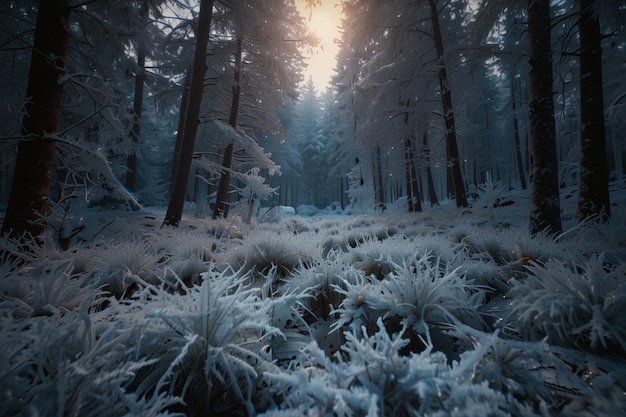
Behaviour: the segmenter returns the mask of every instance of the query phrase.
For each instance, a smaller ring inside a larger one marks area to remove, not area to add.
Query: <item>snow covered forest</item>
[[[309,16],[327,0],[0,0],[0,358],[0,417],[17,416],[609,416],[626,414],[626,2],[594,0],[338,0],[335,12],[341,15],[334,75],[322,89],[306,76],[307,57],[324,46]]]

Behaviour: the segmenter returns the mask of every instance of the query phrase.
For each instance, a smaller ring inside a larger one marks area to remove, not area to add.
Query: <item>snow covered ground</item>
[[[623,180],[613,182],[611,223],[575,225],[576,190],[561,190],[564,233],[555,237],[528,235],[529,192],[483,189],[468,209],[458,210],[451,201],[408,215],[402,207],[392,207],[383,214],[353,215],[319,212],[315,216],[260,215],[249,226],[237,218],[215,221],[185,217],[179,229],[161,228],[163,209],[146,208],[138,211],[94,207],[77,211],[65,218],[65,231],[77,230],[63,252],[53,243],[31,253],[0,260],[0,416],[48,416],[52,415],[121,416],[131,415],[400,416],[571,415],[616,416],[626,411],[626,187]],[[51,222],[51,241],[58,241],[61,218]],[[12,242],[0,241],[3,249],[11,251]]]

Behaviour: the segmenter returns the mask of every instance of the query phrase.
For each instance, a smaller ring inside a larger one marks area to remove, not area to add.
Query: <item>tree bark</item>
[[[224,151],[222,166],[222,170],[216,198],[216,202],[212,218],[214,219],[222,217],[227,218],[229,206],[228,197],[228,192],[230,184],[231,171],[233,152],[234,144],[229,142]]]
[[[228,214],[229,204],[229,193],[232,161],[234,144],[230,142],[225,149],[222,164],[222,170],[216,198],[216,202],[213,215],[213,219],[221,217],[226,218]],[[235,58],[233,95],[229,120],[230,125],[233,129],[237,129],[237,121],[239,112],[241,91],[240,81],[242,57],[242,37],[237,38],[237,49]]]
[[[445,133],[447,158],[457,207],[464,207],[468,206],[465,188],[462,176],[456,134],[454,114],[453,112],[451,90],[444,60],[444,54],[443,41],[439,21],[439,15],[435,0],[429,0],[433,30],[433,35],[439,62],[439,69],[438,73],[446,132]]]
[[[378,187],[376,195],[377,197],[377,208],[380,208],[384,212],[386,208],[385,199],[385,187],[383,179],[381,152],[379,144],[376,149],[376,174],[378,183]]]
[[[60,112],[63,85],[59,80],[64,73],[69,41],[69,17],[71,8],[68,0],[40,0],[38,9],[27,91],[28,102],[24,106],[25,114],[22,121],[22,135],[26,138],[19,143],[12,187],[2,228],[2,234],[8,237],[25,240],[32,239],[39,244],[47,229],[46,217],[49,207],[49,196],[55,153],[55,142],[50,139],[44,139],[43,135],[57,132]]]
[[[424,131],[423,138],[423,151],[424,165],[426,166],[427,184],[430,206],[439,205],[438,198],[436,192],[433,178],[432,173],[432,169],[430,161],[430,153],[427,135]]]
[[[419,184],[418,171],[416,166],[414,145],[412,140],[408,139],[405,144],[406,149],[407,167],[406,165],[407,173],[407,196],[409,200],[409,212],[422,212],[421,198],[422,200]]]
[[[580,95],[581,111],[579,196],[576,217],[579,222],[591,217],[604,222],[610,218],[610,199],[608,183],[608,171],[606,161],[606,143],[604,117],[601,36],[599,18],[593,9],[595,0],[581,0],[581,10],[579,23],[580,43]]]
[[[193,67],[191,76],[189,100],[178,162],[175,178],[163,225],[178,226],[182,217],[185,199],[189,182],[197,132],[204,89],[204,80],[207,68],[206,58],[212,14],[214,0],[201,0],[196,37],[196,43]]]
[[[516,110],[515,88],[515,79],[513,74],[511,74],[511,83],[512,111],[513,115],[514,135],[514,144],[515,148],[516,160],[521,188],[524,190],[527,188],[525,173],[522,156],[519,130],[518,121]]]
[[[555,127],[552,88],[553,79],[552,74],[550,0],[527,0],[529,53],[528,65],[530,142],[531,154],[531,198],[530,231],[533,235],[542,232],[553,234],[561,233],[562,228],[560,213],[560,203],[558,175],[558,165],[555,138]]]
[[[171,173],[170,178],[170,195],[172,192],[178,169],[180,154],[184,133],[185,124],[188,108],[192,68],[188,72],[184,83],[179,112],[179,118],[176,138],[173,156]]]
[[[135,75],[135,85],[133,109],[133,124],[131,133],[131,137],[133,142],[133,151],[128,155],[127,162],[127,168],[125,182],[126,187],[132,191],[136,191],[136,185],[138,165],[137,149],[139,145],[139,140],[141,128],[141,124],[143,101],[143,97],[145,77],[145,52],[143,47],[139,47],[137,59],[137,72]]]
[[[405,170],[406,190],[408,209],[409,212],[414,212],[415,210],[413,194],[413,190],[411,173],[411,169],[410,165],[412,156],[410,149],[411,143],[410,139],[406,138],[405,141]]]

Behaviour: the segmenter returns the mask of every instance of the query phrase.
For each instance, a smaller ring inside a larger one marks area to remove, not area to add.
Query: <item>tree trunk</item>
[[[192,70],[190,69],[185,79],[179,112],[179,118],[176,139],[173,156],[170,180],[170,194],[172,193],[173,187],[175,181],[179,163],[180,156],[180,152],[184,135],[185,122],[188,109],[191,75]]]
[[[133,142],[133,149],[127,160],[127,169],[125,181],[126,188],[134,192],[136,188],[137,173],[138,165],[137,148],[139,144],[139,140],[141,128],[141,124],[143,101],[143,96],[145,76],[145,52],[143,47],[139,47],[137,61],[137,72],[135,76],[135,85],[133,109],[133,124],[131,133],[131,137]]]
[[[409,171],[410,183],[412,202],[413,212],[421,212],[422,210],[421,200],[422,200],[419,184],[419,177],[418,170],[416,165],[415,156],[415,149],[413,141],[409,141],[408,145],[408,167]]]
[[[512,107],[514,130],[514,142],[518,174],[520,182],[521,187],[524,191],[527,187],[521,149],[520,136],[519,131],[518,120],[516,112],[515,86],[515,81],[514,74],[511,74],[511,87]]]
[[[446,144],[447,158],[457,207],[466,207],[468,203],[464,184],[461,172],[460,162],[456,135],[455,124],[450,86],[443,55],[444,55],[443,42],[439,21],[439,15],[435,0],[429,0],[433,30],[433,35],[439,62],[439,69],[438,73],[446,131],[445,135],[446,139]]]
[[[412,156],[410,151],[411,141],[407,138],[405,141],[405,170],[406,190],[408,209],[409,212],[413,212],[415,211],[412,188],[411,168],[410,165]]]
[[[580,44],[580,101],[581,105],[580,162],[579,198],[576,216],[579,222],[593,217],[600,221],[607,221],[610,217],[610,200],[608,182],[608,172],[606,162],[606,144],[604,118],[601,37],[599,19],[594,9],[595,0],[581,0],[581,14],[579,22]]]
[[[550,234],[560,233],[562,229],[560,213],[560,204],[558,176],[558,165],[555,140],[555,130],[554,111],[552,95],[552,77],[550,0],[527,0],[529,53],[528,65],[530,145],[531,151],[531,198],[530,231],[532,235],[544,231]]]
[[[230,183],[232,161],[234,144],[229,142],[224,151],[222,166],[222,170],[219,184],[217,194],[216,202],[212,218],[215,219],[220,217],[227,218],[229,206],[228,198],[228,194]]]
[[[423,138],[423,156],[424,164],[426,168],[427,184],[429,200],[431,207],[439,204],[438,199],[435,188],[430,160],[430,153],[427,134],[424,131]]]
[[[163,225],[178,226],[182,217],[185,199],[189,182],[197,132],[199,124],[199,119],[204,88],[204,80],[206,72],[206,58],[212,14],[214,0],[201,0],[196,37],[196,43],[193,67],[191,77],[189,101],[180,150],[179,162],[177,167],[175,179]]]
[[[224,152],[221,175],[216,198],[216,203],[213,215],[213,219],[220,217],[226,218],[228,214],[229,204],[229,193],[232,161],[234,144],[229,142]],[[242,37],[237,38],[237,49],[235,59],[234,75],[233,96],[229,121],[230,126],[235,130],[237,126],[237,120],[239,112],[241,91],[240,79],[242,59]]]
[[[22,122],[22,135],[27,138],[18,144],[18,151],[10,195],[1,233],[11,238],[32,239],[41,244],[41,238],[47,229],[46,217],[49,207],[49,196],[55,153],[55,142],[50,139],[44,139],[43,135],[57,132],[63,86],[59,81],[65,70],[65,63],[69,42],[69,16],[71,8],[68,0],[40,0],[38,9],[27,91],[28,102],[24,105],[24,116]]]
[[[382,168],[382,163],[380,146],[377,146],[376,152],[377,170],[375,171],[377,174],[378,185],[377,202],[378,202],[377,206],[383,211],[386,209],[385,198],[385,193],[383,177]]]

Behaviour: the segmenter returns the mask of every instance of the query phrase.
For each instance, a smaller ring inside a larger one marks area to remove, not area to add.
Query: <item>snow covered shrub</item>
[[[178,400],[168,395],[138,397],[125,390],[136,372],[146,365],[146,361],[137,358],[134,351],[126,343],[127,332],[111,324],[110,312],[94,312],[94,298],[87,296],[77,305],[73,303],[72,311],[50,305],[46,306],[44,315],[23,316],[11,314],[14,304],[7,300],[0,302],[0,355],[4,359],[0,363],[0,408],[2,416],[95,416],[157,415]]]
[[[417,375],[412,374],[415,370],[410,367],[410,358],[400,354],[400,350],[410,342],[402,337],[406,328],[391,336],[385,327],[380,317],[375,321],[379,329],[370,336],[365,328],[358,332],[353,331],[345,332],[346,342],[342,348],[342,353],[346,356],[345,371],[349,386],[357,386],[364,387],[372,397],[376,399],[378,415],[403,416],[417,414],[420,407],[420,397],[415,393],[412,383]],[[420,370],[425,374],[429,370]],[[445,366],[445,361],[440,364]]]
[[[370,243],[374,239],[370,230],[364,229],[359,229],[353,230],[347,227],[346,229],[339,231],[335,234],[326,237],[322,244],[322,256],[327,257],[331,252],[338,251],[348,252],[351,250],[369,241]]]
[[[244,273],[228,269],[217,274],[214,270],[204,274],[202,285],[189,288],[186,294],[174,294],[160,293],[162,300],[155,305],[147,304],[146,321],[143,325],[138,348],[140,356],[155,362],[136,378],[134,390],[138,395],[167,393],[184,399],[184,406],[181,410],[190,416],[203,415],[253,415],[257,406],[263,408],[267,400],[255,394],[261,386],[264,372],[275,369],[268,352],[270,339],[279,335],[278,330],[270,325],[270,315],[273,304],[260,298],[256,289],[249,286],[249,277]]]
[[[369,395],[368,391],[360,387],[346,388],[347,382],[343,364],[331,361],[328,357],[315,343],[311,343],[302,349],[302,354],[308,359],[296,365],[287,371],[265,373],[270,384],[268,389],[276,400],[276,405],[260,416],[323,416],[365,416],[368,411],[372,411],[372,415],[377,415],[376,399]]]
[[[336,253],[332,257],[324,259],[312,264],[310,268],[298,268],[288,282],[288,286],[291,290],[308,294],[307,298],[302,301],[308,314],[313,316],[306,318],[308,322],[316,320],[329,320],[334,309],[338,308],[345,296],[335,288],[339,287],[345,289],[347,283],[356,283],[363,275],[346,260],[347,255],[340,253]]]
[[[224,243],[200,230],[192,230],[165,235],[155,234],[149,237],[151,244],[167,265],[164,274],[164,281],[174,286],[181,284],[188,287],[199,283],[201,274],[208,271],[216,260],[218,251],[223,250]]]
[[[487,300],[495,296],[501,296],[510,290],[509,281],[514,272],[511,268],[500,266],[493,262],[485,262],[477,260],[466,260],[460,267],[459,272],[464,276],[466,281],[470,282],[486,290],[485,296]]]
[[[626,353],[626,325],[622,319],[626,314],[626,285],[624,278],[626,271],[626,264],[606,268],[600,258],[594,256],[585,263],[560,261],[552,259],[543,264],[532,263],[528,268],[529,274],[525,279],[516,279],[512,281],[512,288],[508,296],[511,301],[506,319],[508,328],[518,336],[526,340],[537,340],[545,338],[551,343],[593,350],[601,349]]]
[[[483,323],[481,316],[477,311],[484,300],[486,288],[476,285],[466,280],[459,269],[442,268],[437,261],[429,257],[424,257],[419,259],[407,260],[385,279],[380,283],[391,296],[394,302],[394,307],[390,313],[398,314],[407,319],[408,323],[423,320],[430,323],[447,322],[448,313],[464,322],[477,328],[482,327]]]
[[[262,416],[283,415],[350,416],[414,416],[418,415],[455,416],[524,416],[535,415],[530,407],[518,402],[512,395],[490,388],[486,381],[474,381],[472,371],[476,358],[468,358],[449,366],[449,359],[442,353],[434,351],[427,330],[424,335],[424,349],[419,353],[403,354],[410,341],[404,338],[405,327],[394,333],[390,331],[379,317],[376,323],[377,330],[371,331],[362,328],[358,333],[352,330],[345,332],[346,340],[336,361],[332,360],[313,343],[302,350],[307,359],[287,372],[265,374],[272,383],[269,388],[278,399],[275,406]]]
[[[217,240],[239,240],[243,238],[242,227],[242,220],[240,216],[232,216],[229,218],[222,218],[210,221],[207,225],[206,234]]]
[[[384,278],[395,270],[396,266],[406,261],[409,262],[417,257],[417,251],[414,245],[410,241],[400,238],[391,238],[382,242],[371,240],[367,240],[350,251],[351,261],[354,267],[361,270],[367,276],[373,276],[380,280]]]
[[[533,263],[541,264],[545,263],[548,259],[562,259],[562,260],[582,257],[578,247],[574,244],[565,244],[554,239],[555,238],[544,233],[539,233],[531,237],[524,231],[519,231],[518,237],[513,232],[509,235],[510,241],[514,243],[512,250],[516,257],[517,261],[525,265]]]
[[[485,262],[492,262],[498,265],[505,265],[516,260],[511,250],[504,245],[501,238],[492,233],[481,234],[475,233],[466,235],[461,241],[462,249],[468,259],[479,260]]]
[[[447,265],[442,265],[439,260],[431,256],[416,258],[412,251],[405,253],[394,251],[386,251],[390,256],[397,255],[398,264],[387,257],[385,264],[387,269],[381,281],[376,275],[359,276],[356,281],[331,286],[335,292],[341,295],[343,299],[339,307],[333,312],[339,316],[331,327],[334,331],[342,331],[348,328],[357,333],[366,328],[370,335],[374,330],[377,319],[383,317],[388,328],[395,329],[402,327],[408,328],[407,336],[415,343],[409,349],[420,350],[424,346],[419,339],[423,331],[422,322],[430,326],[435,339],[436,348],[446,352],[452,358],[458,355],[459,346],[442,332],[441,324],[450,322],[450,315],[480,329],[487,328],[487,323],[479,310],[485,300],[486,288],[467,281],[459,268],[453,270]]]
[[[57,261],[26,267],[7,276],[2,280],[2,303],[13,303],[12,314],[14,318],[20,317],[45,316],[72,311],[85,301],[94,300],[98,297],[98,292],[94,286],[88,282],[88,277],[83,274],[74,274],[71,260]]]
[[[445,353],[451,359],[456,358],[460,350],[465,350],[468,346],[445,335],[446,324],[455,319],[479,329],[486,329],[487,323],[478,309],[483,305],[487,288],[476,285],[466,280],[459,268],[452,269],[448,266],[440,266],[437,260],[424,257],[398,265],[395,271],[380,283],[392,303],[384,317],[389,327],[393,321],[398,321],[410,331],[406,334],[414,343],[410,348],[419,350],[421,344],[419,339],[423,336],[425,324],[428,328],[436,349]]]
[[[621,415],[626,409],[626,398],[623,394],[626,383],[618,382],[626,373],[626,364],[607,358],[586,354],[578,350],[563,348],[547,344],[543,341],[539,342],[517,341],[500,337],[498,333],[484,333],[463,325],[456,323],[451,331],[456,336],[469,339],[475,348],[463,353],[458,363],[454,364],[453,371],[457,380],[469,379],[474,382],[487,384],[492,389],[514,398],[518,402],[515,408],[506,409],[512,415],[564,415],[605,416]],[[525,404],[525,409],[519,409],[519,404]]]
[[[531,409],[519,402],[508,393],[495,389],[468,371],[477,358],[464,358],[450,366],[448,358],[444,354],[435,352],[427,330],[424,336],[425,349],[421,353],[400,354],[410,342],[403,338],[406,327],[391,336],[380,318],[378,324],[379,330],[371,336],[357,337],[353,334],[346,334],[347,342],[342,349],[350,360],[345,362],[345,374],[351,386],[356,385],[364,387],[377,401],[378,416],[411,416],[416,415],[457,416],[513,415],[526,416],[531,414]]]
[[[279,278],[283,278],[293,273],[295,269],[302,265],[310,265],[316,252],[314,242],[291,235],[283,235],[267,231],[245,240],[241,246],[226,254],[223,259],[218,259],[219,264],[225,263],[236,269],[252,270],[255,279],[265,279],[271,271]]]
[[[493,210],[501,204],[505,198],[505,195],[507,191],[507,187],[499,181],[493,181],[490,173],[487,172],[485,182],[478,185],[469,185],[469,194],[472,195],[483,208],[488,208],[492,217],[495,217],[495,211]]]
[[[296,235],[299,234],[311,231],[311,225],[300,217],[291,217],[282,221],[281,224],[285,230],[289,231]]]
[[[95,280],[99,286],[117,298],[128,297],[135,291],[147,286],[160,284],[160,278],[155,269],[160,260],[160,256],[146,239],[118,243],[112,242],[106,245],[98,256],[101,266],[94,272]]]
[[[457,265],[453,263],[455,260],[459,260],[457,253],[459,252],[458,245],[451,245],[450,238],[442,234],[434,234],[431,231],[431,234],[419,237],[414,239],[414,245],[416,248],[416,255],[418,258],[436,260],[437,265],[444,266],[450,263],[450,266]]]
[[[375,331],[377,320],[385,315],[393,306],[393,302],[389,295],[379,281],[370,277],[365,277],[361,276],[353,283],[344,281],[343,285],[333,285],[334,290],[343,296],[344,299],[338,309],[333,312],[339,315],[338,321],[333,322],[331,328],[335,331],[343,332],[349,328],[354,332],[358,334],[363,330],[370,332]]]

